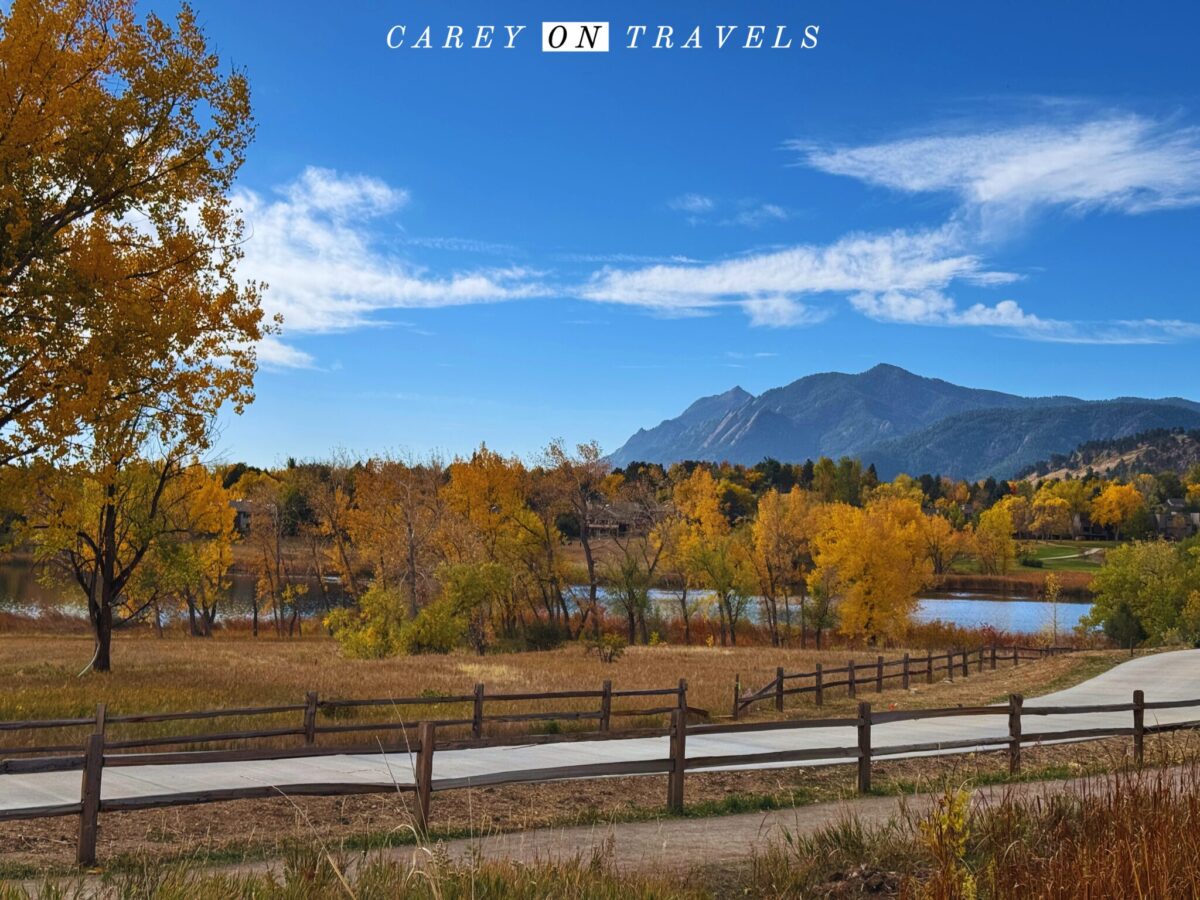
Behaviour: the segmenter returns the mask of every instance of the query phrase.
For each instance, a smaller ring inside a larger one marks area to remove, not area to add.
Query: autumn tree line
[[[1085,515],[1127,533],[1165,490],[1196,501],[1200,477],[1140,476],[1129,484],[1092,479],[1045,482],[969,482],[929,476],[882,481],[856,461],[826,459],[794,465],[768,460],[752,467],[705,463],[610,467],[597,445],[552,443],[530,462],[481,447],[469,456],[452,460],[381,457],[295,463],[269,471],[240,465],[211,467],[192,461],[162,484],[160,462],[127,466],[117,497],[122,559],[138,559],[114,609],[117,624],[180,618],[193,636],[211,636],[219,615],[248,615],[255,636],[264,628],[283,638],[324,627],[354,656],[371,657],[405,653],[538,649],[618,631],[631,643],[650,643],[671,634],[687,644],[712,634],[721,645],[735,645],[748,626],[775,645],[822,646],[832,630],[840,640],[876,645],[903,640],[921,591],[941,575],[962,569],[1002,575],[1018,562],[1025,537],[1069,536]],[[6,489],[13,531],[47,569],[84,587],[88,545],[79,539],[109,500],[85,474],[35,466],[9,468]],[[1170,629],[1128,608],[1101,604],[1097,622],[1120,641]],[[250,609],[230,608],[231,577],[235,569],[255,577]]]

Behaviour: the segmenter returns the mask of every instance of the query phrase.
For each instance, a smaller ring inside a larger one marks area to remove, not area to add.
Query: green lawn
[[[1032,541],[1032,557],[1042,562],[1041,567],[1021,565],[1018,567],[1026,570],[1094,572],[1102,566],[1103,550],[1116,546],[1116,542],[1098,541]],[[1101,551],[1097,553],[1089,553],[1089,551]]]

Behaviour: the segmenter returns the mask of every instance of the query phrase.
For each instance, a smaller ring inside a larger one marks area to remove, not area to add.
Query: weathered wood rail
[[[79,752],[61,757],[6,760],[2,772],[82,771],[79,802],[0,811],[0,821],[74,815],[79,816],[78,860],[83,866],[95,863],[99,813],[289,795],[328,796],[388,792],[413,796],[417,828],[428,831],[433,793],[458,788],[618,776],[662,774],[667,776],[667,807],[676,813],[684,808],[686,773],[691,770],[733,768],[767,764],[848,762],[856,765],[858,791],[870,791],[873,759],[928,753],[942,754],[994,749],[1007,751],[1010,774],[1020,773],[1022,745],[1131,735],[1136,764],[1143,764],[1144,735],[1200,727],[1200,719],[1146,726],[1145,711],[1200,707],[1200,698],[1147,703],[1141,690],[1134,691],[1131,702],[1073,706],[1024,706],[1022,695],[1011,695],[1006,705],[873,712],[869,703],[860,702],[853,717],[689,725],[685,681],[673,693],[669,727],[522,737],[465,738],[437,741],[438,722],[425,720],[415,724],[416,739],[401,746],[363,748],[357,752],[406,753],[411,763],[412,783],[396,780],[378,783],[306,783],[279,788],[263,786],[101,799],[103,770],[110,767],[227,762],[345,754],[354,750],[343,747],[268,748],[113,754],[105,741],[106,716],[103,706],[89,723],[94,729]],[[669,737],[666,757],[520,769],[441,779],[433,778],[434,752],[499,745],[518,747],[528,744],[627,739],[631,737]],[[688,741],[697,737],[831,727],[853,729],[854,741],[842,746],[766,750],[759,752],[697,756],[687,756]],[[927,719],[981,716],[1006,717],[1007,735],[874,746],[872,732],[874,726]],[[1028,732],[1022,728],[1027,717],[1123,713],[1131,713],[1131,725]]]
[[[732,715],[735,720],[755,704],[773,702],[776,712],[783,712],[786,697],[811,694],[817,707],[822,706],[828,689],[846,688],[848,698],[856,698],[860,690],[871,690],[880,693],[899,682],[899,689],[908,690],[915,678],[930,683],[942,672],[951,682],[957,674],[964,678],[969,677],[972,668],[981,673],[987,667],[994,671],[1001,663],[1017,666],[1023,661],[1036,660],[1073,651],[1070,647],[1002,647],[990,645],[971,650],[961,649],[916,656],[906,653],[901,657],[887,659],[879,654],[874,660],[860,662],[850,659],[845,667],[825,668],[818,662],[812,671],[788,673],[783,667],[777,668],[775,679],[758,689],[743,694],[739,677],[735,680]],[[789,683],[809,679],[809,684],[789,687]]]
[[[594,722],[599,733],[612,731],[613,719],[663,716],[682,706],[695,716],[708,718],[708,711],[687,705],[686,682],[682,680],[673,688],[614,690],[611,681],[604,681],[599,689],[518,693],[510,692],[488,693],[484,684],[476,684],[471,694],[363,699],[321,699],[316,691],[306,693],[304,703],[272,706],[111,715],[102,703],[93,717],[0,721],[0,737],[12,733],[72,729],[108,732],[113,725],[139,725],[293,715],[300,716],[301,722],[279,727],[172,734],[116,739],[109,733],[105,746],[107,751],[220,744],[299,737],[307,748],[319,744],[321,736],[417,731],[424,720],[440,728],[457,727],[470,730],[471,738],[482,739],[486,724]],[[401,715],[389,720],[366,720],[342,723],[321,721],[336,718],[340,712],[374,709],[397,714],[411,708],[462,707],[463,715],[440,718],[421,716],[408,720]],[[73,753],[80,747],[77,742],[22,745],[0,745],[0,755],[21,756]],[[488,713],[487,704],[551,703],[596,700],[595,708],[560,708],[530,712]],[[614,708],[614,701],[645,700],[664,698],[659,705]],[[0,759],[0,774],[10,770],[8,760]]]

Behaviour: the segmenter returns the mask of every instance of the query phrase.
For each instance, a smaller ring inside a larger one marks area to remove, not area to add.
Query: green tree
[[[1105,564],[1093,579],[1094,605],[1086,620],[1087,625],[1103,627],[1108,632],[1119,631],[1124,635],[1140,630],[1152,645],[1182,640],[1193,642],[1200,638],[1200,625],[1193,613],[1200,600],[1200,558],[1194,545],[1181,545],[1158,541],[1138,541],[1113,549],[1107,554]],[[1126,621],[1131,616],[1136,627]]]

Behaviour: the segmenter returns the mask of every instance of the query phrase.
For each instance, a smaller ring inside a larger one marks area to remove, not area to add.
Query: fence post
[[[686,678],[679,679],[678,689],[677,704],[678,708],[684,716],[686,722],[686,718],[689,709],[687,701],[687,697],[688,683]]]
[[[1009,700],[1009,775],[1016,775],[1020,773],[1021,767],[1021,737],[1022,733],[1021,712],[1023,704],[1023,696],[1019,694],[1011,694]]]
[[[876,665],[876,693],[882,693],[883,689],[884,673],[884,658],[882,655],[878,655]]]
[[[1144,760],[1144,692],[1136,689],[1133,693],[1133,736],[1135,761],[1137,766],[1142,767]]]
[[[775,707],[777,712],[782,712],[784,707],[784,667],[777,667],[776,673],[775,690]]]
[[[984,665],[985,651],[983,647],[980,647],[978,654],[978,672],[981,673],[984,671]]]
[[[933,684],[933,657],[932,650],[928,650],[926,658],[926,684]]]
[[[733,698],[732,719],[739,720],[741,687],[740,684],[740,673],[736,673],[733,694]]]
[[[946,653],[946,670],[948,679],[952,682],[954,679],[954,654],[953,650],[948,649]]]
[[[871,705],[866,702],[860,702],[858,708],[858,748],[859,752],[858,767],[858,782],[857,789],[859,793],[868,793],[871,788]]]
[[[106,721],[106,705],[101,703],[97,705],[95,729],[86,741],[81,782],[81,803],[79,833],[77,847],[77,863],[82,866],[93,866],[96,862],[96,849],[100,803]]]
[[[1014,668],[1019,666],[1019,653],[1018,648],[1015,644],[1012,649],[1012,663]]]
[[[472,737],[479,740],[483,735],[484,715],[485,687],[483,683],[474,684],[473,695],[472,722]]]
[[[994,671],[997,667],[997,649],[995,644],[993,643],[990,649],[990,668]]]
[[[423,836],[428,834],[430,819],[430,811],[432,788],[432,765],[435,746],[435,724],[424,720],[419,725],[419,736],[420,744],[417,758],[415,775],[417,807],[417,831]]]
[[[612,680],[605,680],[602,684],[602,692],[600,709],[599,730],[603,732],[609,732],[611,725]]]
[[[671,721],[670,752],[672,765],[668,780],[668,806],[671,812],[680,813],[684,810],[684,783],[686,767],[686,734],[687,724],[686,711],[681,708],[672,711]]]
[[[902,686],[903,690],[908,691],[910,688],[910,656],[908,652],[903,655],[902,666]]]
[[[961,652],[961,673],[964,678],[969,677],[969,670],[968,651],[964,648]]]
[[[815,704],[819,707],[823,705],[823,678],[822,663],[815,663],[815,681],[814,692]]]
[[[306,692],[304,716],[303,724],[305,744],[310,747],[315,743],[316,733],[316,718],[318,706],[318,692],[314,691]]]
[[[856,679],[856,669],[854,661],[850,660],[847,667],[848,673],[848,678],[847,682],[848,690],[848,696],[852,698],[856,697],[857,690]]]

